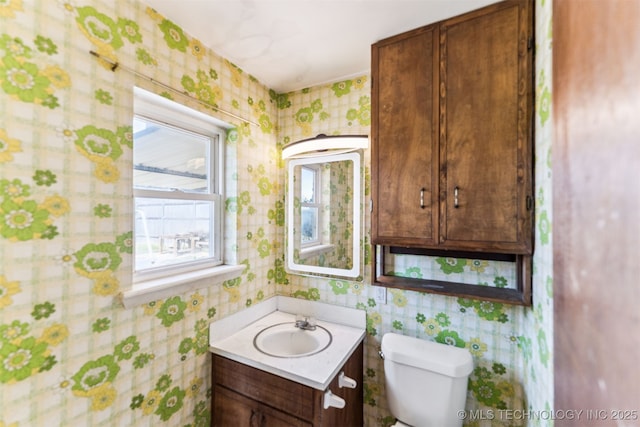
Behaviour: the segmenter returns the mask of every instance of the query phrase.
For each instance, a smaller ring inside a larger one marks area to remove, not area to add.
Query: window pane
[[[317,170],[305,167],[301,167],[301,203],[316,203],[316,197],[315,193],[316,191],[315,187]]]
[[[157,189],[164,190],[176,189],[194,192],[206,193],[210,191],[208,175],[209,152],[210,138],[136,116],[134,120],[134,173],[133,180],[135,188]]]
[[[135,267],[136,271],[210,258],[214,257],[213,223],[214,202],[173,199],[143,198],[135,198],[135,214]]]
[[[309,207],[301,206],[301,241],[303,244],[313,242],[318,240],[318,208],[313,207]]]

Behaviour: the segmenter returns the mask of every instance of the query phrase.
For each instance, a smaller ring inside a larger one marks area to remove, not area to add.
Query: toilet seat
[[[398,420],[395,421],[397,422],[390,427],[411,427],[411,426],[402,422]]]

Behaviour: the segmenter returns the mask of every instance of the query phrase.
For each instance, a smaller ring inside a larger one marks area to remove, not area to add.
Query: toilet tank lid
[[[442,374],[454,378],[467,376],[473,371],[473,361],[470,352],[466,349],[439,343],[401,335],[394,333],[387,333],[382,337],[381,349],[385,359],[398,363]]]

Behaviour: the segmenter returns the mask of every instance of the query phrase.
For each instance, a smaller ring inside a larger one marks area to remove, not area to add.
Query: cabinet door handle
[[[424,194],[426,190],[425,188],[421,188],[420,193],[420,207],[421,209],[425,209],[426,205],[425,207],[424,198]]]
[[[459,208],[459,188],[460,187],[456,186],[454,188],[454,208]]]

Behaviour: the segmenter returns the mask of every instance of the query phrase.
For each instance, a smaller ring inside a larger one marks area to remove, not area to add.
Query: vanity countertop
[[[276,296],[251,307],[212,323],[209,329],[209,339],[210,351],[216,354],[319,390],[325,390],[343,365],[364,338],[366,326],[366,311],[312,301],[302,300],[288,297]],[[296,313],[315,318],[317,325],[325,328],[332,334],[332,342],[325,350],[308,356],[286,358],[270,356],[261,352],[255,348],[253,342],[255,335],[267,327],[284,322],[294,323]]]

